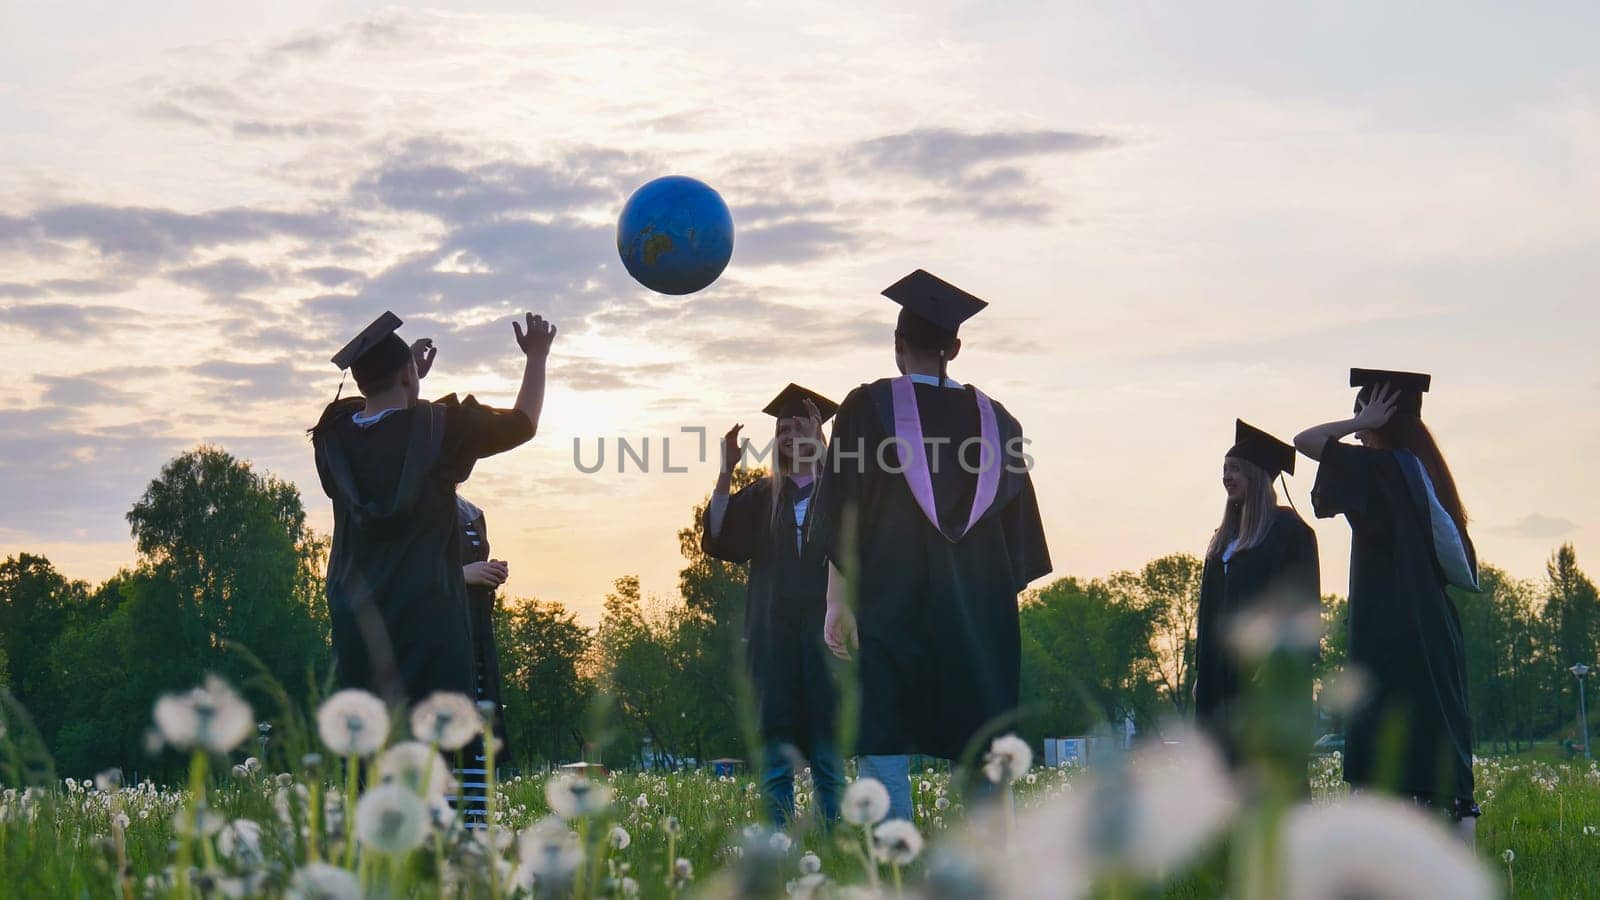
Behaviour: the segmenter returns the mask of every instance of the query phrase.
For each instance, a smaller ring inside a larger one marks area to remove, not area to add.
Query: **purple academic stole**
[[[914,498],[930,522],[943,534],[935,501],[927,455],[913,381],[906,375],[891,381],[895,437],[905,451],[901,461],[903,472]],[[975,525],[997,496],[1000,477],[1000,470],[997,459],[999,440],[996,416],[990,399],[975,387],[971,387],[978,405],[982,445],[977,487],[968,521],[960,533],[953,537],[945,535],[950,541],[960,540]]]

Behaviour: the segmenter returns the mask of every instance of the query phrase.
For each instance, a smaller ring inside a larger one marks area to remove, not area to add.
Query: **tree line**
[[[20,725],[23,709],[60,772],[83,776],[113,765],[158,777],[175,777],[178,761],[148,752],[149,709],[159,694],[192,686],[207,672],[218,672],[244,688],[281,740],[332,687],[328,621],[321,583],[327,541],[310,530],[297,489],[214,447],[201,447],[169,461],[128,513],[137,561],[98,586],[67,578],[42,556],[22,553],[0,562],[0,684],[11,697],[2,714]],[[748,689],[740,673],[744,568],[708,558],[700,550],[700,506],[677,535],[684,560],[674,598],[645,597],[635,576],[617,578],[592,628],[558,601],[504,598],[495,612],[511,760],[525,768],[584,759],[620,766],[744,756],[753,736]],[[1203,560],[1175,553],[1101,579],[1062,577],[1029,592],[1021,599],[1023,735],[1031,739],[1087,734],[1105,723],[1133,722],[1148,730],[1188,711],[1193,682],[1194,633]],[[1578,739],[1577,686],[1568,669],[1574,663],[1600,664],[1600,596],[1569,543],[1553,552],[1542,578],[1524,581],[1485,564],[1480,594],[1456,594],[1466,639],[1469,686],[1476,738],[1482,748],[1516,750],[1532,740]],[[1344,663],[1344,600],[1330,595],[1324,600],[1319,680],[1324,681]],[[741,472],[735,488],[762,474]]]

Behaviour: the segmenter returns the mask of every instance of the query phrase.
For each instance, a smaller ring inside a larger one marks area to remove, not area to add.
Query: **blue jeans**
[[[794,819],[794,770],[796,762],[800,760],[798,748],[786,742],[769,741],[765,748],[761,788],[767,804],[768,814],[775,827],[782,828]],[[837,747],[830,741],[816,741],[811,749],[809,762],[815,787],[817,812],[825,823],[831,824],[839,818],[840,801],[844,784],[843,762]]]
[[[887,788],[890,799],[890,808],[887,818],[913,821],[913,808],[911,795],[910,774],[911,757],[907,755],[864,755],[859,758],[858,769],[860,777],[876,779]]]

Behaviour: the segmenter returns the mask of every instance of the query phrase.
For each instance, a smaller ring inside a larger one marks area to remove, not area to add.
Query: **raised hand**
[[[733,426],[724,437],[722,445],[722,454],[723,472],[731,474],[742,458],[742,448],[740,440],[740,432],[743,427],[741,423]]]
[[[524,353],[529,356],[543,356],[548,354],[557,332],[556,326],[552,323],[546,322],[542,317],[531,313],[526,313],[526,331],[521,323],[513,320],[513,328],[517,342]]]
[[[1367,402],[1356,415],[1352,423],[1358,430],[1371,431],[1384,427],[1392,418],[1395,413],[1401,391],[1388,384],[1383,384],[1376,388]]]
[[[431,339],[424,338],[416,341],[411,345],[411,352],[415,362],[419,379],[427,376],[433,364],[438,352]]]

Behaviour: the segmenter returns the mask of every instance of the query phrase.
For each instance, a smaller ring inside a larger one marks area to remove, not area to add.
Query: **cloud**
[[[112,385],[105,373],[84,373],[76,375],[61,376],[49,375],[33,375],[33,381],[44,388],[41,398],[45,403],[77,409],[89,406],[120,405],[131,406],[138,404],[139,396]]]
[[[1578,530],[1579,526],[1569,519],[1538,514],[1530,514],[1511,526],[1498,529],[1503,532],[1526,538],[1546,540],[1564,537]]]
[[[296,367],[292,358],[266,362],[250,363],[222,360],[212,360],[193,366],[190,371],[210,384],[217,394],[234,401],[275,400],[305,396],[322,373]]]
[[[795,219],[771,224],[753,226],[736,233],[735,258],[740,265],[790,264],[803,262],[855,249],[858,239],[858,233],[843,224],[815,219]]]
[[[364,273],[351,268],[336,266],[319,266],[302,270],[299,274],[312,280],[324,287],[332,288],[364,280]]]
[[[236,207],[189,214],[169,209],[80,203],[48,207],[34,211],[25,218],[36,234],[55,241],[88,243],[102,256],[143,263],[185,261],[195,250],[260,242],[276,238],[324,241],[345,237],[354,227],[339,211],[293,212]],[[20,242],[24,230],[0,228],[0,241],[12,233],[12,243]]]
[[[360,178],[354,193],[394,210],[421,212],[452,223],[480,223],[512,213],[561,214],[601,201],[620,206],[625,187],[638,177],[643,165],[631,153],[596,147],[574,148],[548,164],[498,161],[466,165],[440,159],[440,151],[451,152],[453,148],[412,141],[397,158]]]
[[[126,538],[128,531],[123,516],[165,462],[186,443],[168,432],[168,423],[154,420],[131,425],[101,428],[76,426],[77,416],[67,407],[0,410],[0,482],[7,486],[6,502],[0,505],[0,530],[14,530],[40,542],[71,540],[109,540]]]
[[[1041,222],[1055,205],[1030,172],[1012,162],[1043,157],[1080,153],[1114,146],[1118,142],[1113,137],[1085,132],[1048,130],[969,132],[935,126],[861,141],[844,150],[845,163],[856,170],[897,175],[941,187],[940,193],[911,199],[911,205],[933,212],[962,211],[990,221]]]
[[[24,330],[44,338],[68,340],[80,339],[86,332],[114,327],[134,327],[143,316],[138,311],[122,307],[63,303],[30,303],[0,307],[0,325],[7,325]]]
[[[204,264],[167,272],[167,277],[175,282],[203,290],[209,294],[241,294],[276,283],[277,277],[270,269],[253,264],[239,257],[232,257]]]
[[[620,390],[650,386],[652,380],[678,371],[682,366],[672,363],[664,363],[633,365],[620,365],[593,359],[563,357],[561,363],[552,369],[551,379],[567,389],[582,391],[599,391]]]

